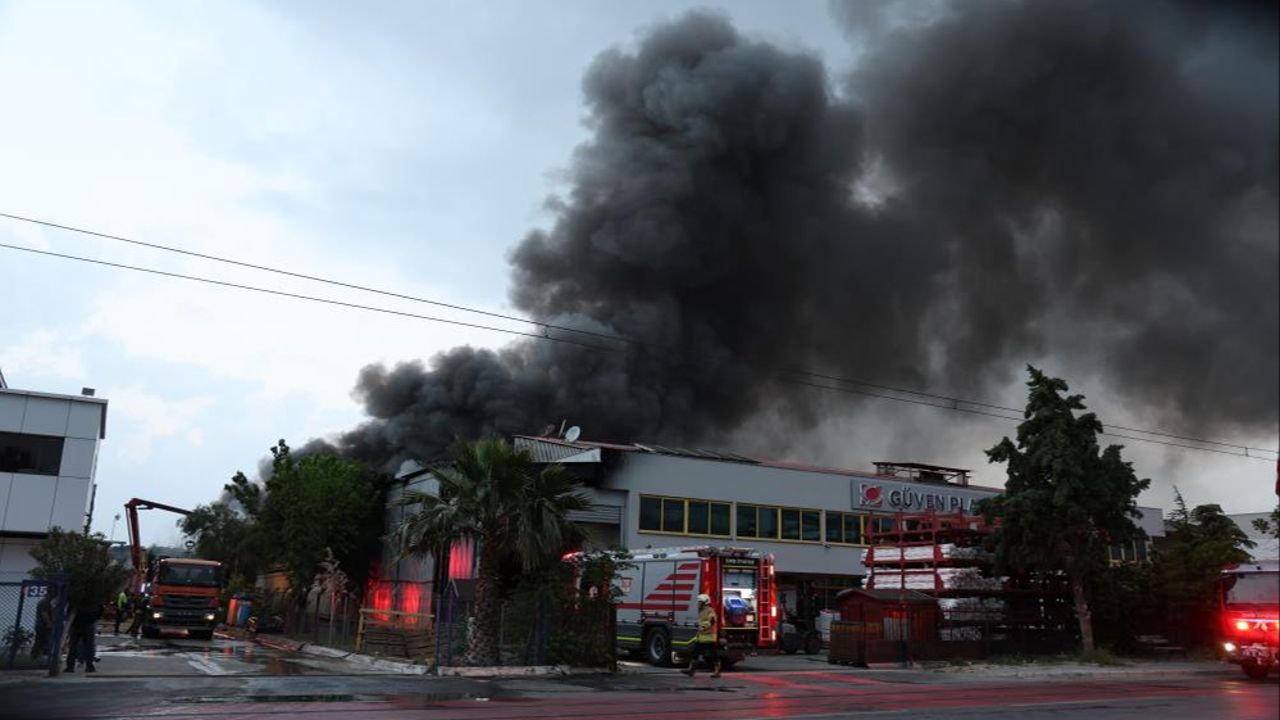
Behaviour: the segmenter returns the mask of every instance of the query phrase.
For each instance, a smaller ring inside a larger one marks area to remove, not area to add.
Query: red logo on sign
[[[882,490],[880,486],[864,484],[861,487],[861,504],[864,506],[878,507],[882,505]]]

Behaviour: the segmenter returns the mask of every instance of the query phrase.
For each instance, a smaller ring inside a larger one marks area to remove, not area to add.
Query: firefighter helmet
[[[710,604],[710,597],[706,594],[700,594],[696,597],[699,604]]]

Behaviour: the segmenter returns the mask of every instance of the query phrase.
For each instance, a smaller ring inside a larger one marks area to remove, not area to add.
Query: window
[[[784,509],[782,512],[782,538],[789,540],[801,540],[801,532],[800,511],[791,509]]]
[[[842,543],[842,513],[828,511],[826,515],[825,537],[826,543]]]
[[[860,544],[864,543],[862,527],[863,520],[863,516],[850,513],[843,514],[844,536],[844,542],[851,544]]]
[[[738,522],[737,537],[771,539],[779,538],[779,509],[774,507],[739,504],[737,511]]]
[[[709,528],[709,504],[704,501],[691,501],[688,502],[688,521],[687,532],[691,534],[708,534]]]
[[[726,537],[730,536],[730,504],[711,501],[647,496],[640,496],[640,531],[700,535],[713,535]]]
[[[5,472],[57,476],[59,473],[64,441],[63,437],[0,432],[0,472]]]
[[[688,500],[688,521],[687,530],[688,534],[697,535],[730,536],[730,504],[695,500]]]
[[[685,505],[684,501],[665,498],[662,501],[662,532],[668,532],[681,533],[685,532]]]
[[[729,537],[730,533],[730,505],[727,503],[711,503],[711,512],[710,535]]]
[[[757,520],[756,507],[749,505],[739,505],[737,509],[737,535],[740,537],[757,537]]]
[[[661,531],[661,498],[641,496],[640,501],[640,519],[639,526],[642,531]]]
[[[826,520],[825,537],[827,543],[854,544],[863,544],[862,521],[863,516],[859,514],[834,511],[826,511]]]
[[[801,537],[803,541],[810,542],[818,542],[821,540],[820,533],[820,519],[821,515],[819,511],[810,511],[806,510],[801,512]]]
[[[757,515],[759,532],[758,537],[765,538],[777,538],[779,534],[778,508],[774,507],[759,507]]]
[[[761,534],[762,538],[766,529],[764,517],[774,518],[780,517],[781,533],[769,537],[779,537],[784,540],[812,542],[821,542],[821,511],[786,508],[781,509],[761,507],[759,511]]]

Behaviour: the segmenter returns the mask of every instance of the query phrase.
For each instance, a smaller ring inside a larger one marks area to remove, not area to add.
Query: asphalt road
[[[628,665],[622,674],[555,678],[468,679],[381,674],[343,661],[269,649],[238,641],[135,640],[101,637],[99,672],[47,678],[32,672],[0,673],[0,718],[58,720],[65,718],[158,718],[192,720],[269,718],[273,720],[428,720],[438,718],[473,720],[536,720],[540,718],[600,718],[604,720],[747,720],[761,718],[1098,718],[1158,717],[1162,720],[1213,718],[1236,720],[1280,718],[1280,681],[1250,682],[1229,666],[1207,663],[1160,666],[1154,670],[1121,671],[1112,677],[1002,677],[1000,672],[952,673],[897,669],[859,670],[828,665],[817,656],[754,658],[739,671],[714,680],[704,673],[691,680],[672,670]]]

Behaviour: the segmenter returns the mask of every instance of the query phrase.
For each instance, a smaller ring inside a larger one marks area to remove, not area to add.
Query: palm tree
[[[516,559],[525,573],[533,572],[557,560],[564,550],[582,539],[581,529],[565,517],[571,511],[588,509],[592,503],[579,492],[581,485],[569,477],[561,466],[551,466],[538,470],[527,450],[517,449],[503,439],[490,439],[458,443],[450,450],[451,464],[430,471],[439,484],[437,493],[408,492],[401,503],[421,506],[395,530],[401,554],[435,553],[459,540],[471,540],[479,547],[474,630],[468,649],[467,662],[473,665],[497,665],[499,648],[497,644],[502,580],[499,567],[506,558]]]

